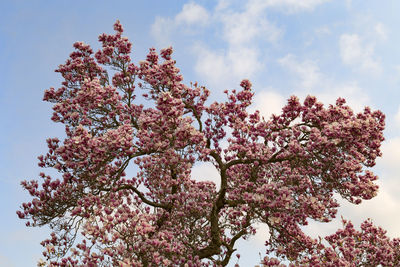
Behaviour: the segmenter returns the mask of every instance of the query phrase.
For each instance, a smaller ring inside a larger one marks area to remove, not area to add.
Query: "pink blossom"
[[[211,91],[195,82],[186,86],[172,56],[172,47],[161,50],[160,55],[151,47],[145,60],[136,64],[131,61],[132,44],[123,35],[122,25],[117,21],[114,26],[115,34],[100,34],[101,49],[94,54],[89,45],[77,41],[68,60],[56,70],[64,79],[59,89],[50,88],[44,92],[44,100],[54,104],[52,120],[65,125],[66,139],[51,138],[47,140],[48,152],[38,157],[40,167],[55,169],[63,179],[40,172],[39,180],[23,181],[22,185],[32,197],[31,201],[23,204],[17,214],[19,218],[28,220],[27,226],[51,225],[53,233],[41,243],[46,248],[44,255],[50,266],[225,266],[230,262],[237,240],[256,234],[255,223],[260,222],[269,225],[270,237],[265,240],[267,254],[274,253],[277,258],[265,257],[262,263],[266,266],[282,266],[281,259],[291,262],[288,266],[352,266],[370,263],[374,265],[398,266],[400,258],[399,239],[388,239],[384,230],[367,221],[361,225],[361,232],[355,230],[351,222],[344,221],[344,228],[325,238],[328,246],[306,235],[301,229],[310,218],[325,223],[335,218],[339,204],[335,198],[335,193],[355,204],[374,197],[378,193],[377,178],[370,169],[381,154],[380,146],[383,139],[384,115],[367,107],[356,115],[341,97],[334,105],[326,107],[313,96],[307,96],[303,103],[294,95],[289,98],[281,113],[265,120],[258,111],[251,113],[247,108],[252,104],[254,94],[250,81],[242,80],[239,90],[225,91],[226,101],[206,104]],[[196,162],[210,162],[219,174],[220,187],[209,181],[195,181],[191,173]],[[145,104],[137,99],[137,94],[144,97]],[[135,172],[127,172],[133,164]]]

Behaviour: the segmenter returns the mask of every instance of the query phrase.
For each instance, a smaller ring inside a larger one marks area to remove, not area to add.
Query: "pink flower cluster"
[[[325,246],[320,241],[315,243],[315,245],[312,249],[307,251],[293,263],[288,266],[298,266],[335,267],[378,266],[399,266],[400,262],[400,238],[389,239],[386,235],[386,231],[379,227],[374,226],[369,218],[361,224],[361,231],[357,231],[351,222],[342,219],[344,228],[339,230],[334,234],[324,238],[328,242],[329,246]],[[287,266],[276,258],[265,257],[263,261],[264,266]]]
[[[57,69],[64,78],[61,88],[45,90],[44,100],[54,103],[52,120],[65,124],[66,137],[63,141],[53,138],[47,139],[48,153],[39,157],[39,167],[56,169],[61,175],[57,178],[41,172],[39,181],[23,181],[22,185],[32,197],[32,201],[24,204],[16,214],[30,226],[49,225],[55,232],[41,244],[47,249],[43,253],[50,266],[226,266],[234,253],[236,241],[256,233],[255,224],[260,222],[269,225],[270,237],[266,240],[267,252],[296,263],[326,266],[328,260],[340,267],[355,261],[374,261],[380,264],[388,265],[399,262],[398,240],[389,240],[380,228],[376,228],[369,222],[364,223],[362,233],[355,231],[350,223],[345,223],[346,229],[326,238],[331,246],[327,248],[303,233],[300,226],[307,224],[307,218],[329,223],[336,215],[338,204],[334,192],[357,204],[376,195],[378,187],[374,182],[377,178],[369,169],[381,154],[380,145],[383,140],[384,114],[367,108],[361,113],[355,115],[340,97],[334,105],[325,107],[310,95],[302,103],[293,95],[279,114],[266,119],[261,117],[258,111],[249,114],[248,109],[253,100],[252,84],[247,80],[242,80],[240,90],[226,91],[227,101],[206,104],[210,91],[196,83],[186,86],[172,56],[172,48],[163,49],[159,56],[153,47],[145,60],[136,65],[130,61],[132,45],[122,34],[124,29],[117,20],[114,35],[101,34],[99,40],[103,47],[94,54],[90,46],[79,42],[74,44],[75,51],[66,62]],[[192,169],[196,162],[211,162],[219,172],[220,188],[212,182],[200,182],[193,179]],[[263,263],[269,267],[279,264],[280,260],[266,258]],[[136,165],[136,173],[127,173],[127,166]],[[136,94],[137,89],[143,90],[141,95]]]

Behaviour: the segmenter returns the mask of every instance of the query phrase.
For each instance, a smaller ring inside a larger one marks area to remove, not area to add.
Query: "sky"
[[[372,170],[379,175],[380,190],[375,198],[356,206],[341,200],[337,219],[328,224],[311,222],[304,230],[313,237],[330,235],[341,226],[340,217],[352,220],[357,227],[367,218],[387,230],[389,237],[400,237],[400,94],[400,19],[396,11],[400,10],[400,1],[346,0],[285,0],[155,1],[0,1],[0,80],[0,204],[0,267],[35,266],[41,256],[42,248],[39,243],[48,236],[48,228],[26,228],[24,222],[18,219],[15,212],[22,203],[29,200],[28,193],[22,190],[20,182],[26,179],[36,179],[40,170],[37,164],[37,156],[46,152],[46,138],[63,136],[63,126],[51,122],[51,104],[42,101],[44,89],[60,86],[61,78],[54,70],[67,59],[75,41],[83,41],[98,50],[97,36],[103,32],[112,33],[112,25],[118,18],[124,26],[125,34],[133,44],[133,60],[137,62],[144,59],[150,46],[159,49],[173,45],[175,58],[187,84],[194,80],[211,90],[211,100],[224,101],[223,90],[238,88],[241,80],[246,78],[251,80],[255,94],[255,102],[251,109],[259,109],[267,119],[273,112],[277,114],[290,96],[295,95],[303,99],[308,95],[314,95],[324,104],[334,103],[340,95],[356,111],[360,111],[366,106],[383,111],[386,115],[385,140],[382,147],[383,155]],[[239,244],[238,251],[242,256],[238,262],[241,266],[255,266],[265,254],[264,244],[267,230],[261,226],[256,236]],[[211,165],[204,164],[195,166],[192,173],[194,178],[215,180],[216,174]]]

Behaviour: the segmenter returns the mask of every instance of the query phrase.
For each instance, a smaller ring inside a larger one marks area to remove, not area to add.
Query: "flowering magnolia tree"
[[[21,219],[27,219],[27,226],[49,225],[53,231],[50,237],[41,243],[46,249],[43,253],[49,266],[226,266],[235,254],[237,240],[256,234],[255,224],[262,223],[268,225],[270,237],[266,237],[266,254],[273,253],[277,258],[265,257],[262,263],[268,266],[280,265],[280,258],[294,265],[331,266],[374,266],[378,264],[392,266],[400,264],[399,239],[389,239],[381,228],[374,227],[370,221],[363,222],[361,232],[356,231],[351,223],[344,221],[344,228],[322,242],[305,235],[301,229],[311,219],[322,222],[330,222],[337,212],[338,203],[334,196],[334,192],[351,202],[357,204],[376,195],[378,187],[374,182],[377,178],[368,168],[374,166],[376,158],[381,155],[379,147],[383,140],[384,116],[380,111],[372,111],[368,108],[356,115],[341,97],[332,105],[325,107],[310,95],[301,103],[293,95],[279,114],[265,121],[258,112],[250,113],[246,110],[252,103],[251,83],[247,80],[241,81],[241,90],[225,91],[227,98],[225,102],[205,104],[210,92],[196,83],[188,86],[182,83],[183,79],[171,56],[172,48],[162,49],[160,56],[151,48],[145,61],[135,64],[130,60],[131,44],[122,34],[124,30],[118,21],[114,25],[115,35],[101,34],[99,40],[103,47],[94,54],[89,45],[79,42],[74,44],[75,50],[67,61],[56,70],[65,78],[60,89],[51,88],[45,91],[44,100],[54,103],[52,121],[65,124],[66,138],[61,142],[56,138],[47,139],[48,153],[39,157],[39,167],[56,169],[60,174],[58,178],[40,172],[40,180],[23,181],[22,186],[32,195],[32,202],[24,203],[17,213]],[[196,162],[211,162],[218,171],[220,186],[210,181],[197,181],[191,177],[191,171]],[[134,176],[125,174],[129,165],[135,165],[137,172]]]

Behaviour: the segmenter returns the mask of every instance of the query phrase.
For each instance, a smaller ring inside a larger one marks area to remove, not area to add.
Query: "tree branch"
[[[154,202],[146,198],[143,193],[142,193],[136,188],[134,186],[125,184],[126,185],[119,186],[118,188],[114,189],[107,188],[103,188],[102,191],[114,191],[127,190],[131,190],[136,193],[141,200],[145,203],[151,206],[160,208],[167,209],[171,206],[170,205]]]

